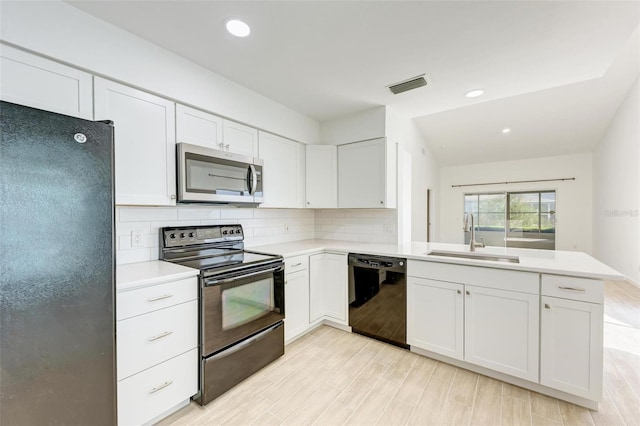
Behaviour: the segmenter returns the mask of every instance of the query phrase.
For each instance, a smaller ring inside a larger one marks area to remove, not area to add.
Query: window
[[[555,232],[556,196],[555,191],[530,191],[526,192],[488,193],[465,194],[465,213],[470,212],[474,214],[476,237],[477,241],[484,240],[486,245],[543,249],[555,249]],[[470,233],[465,233],[465,242],[469,243]]]

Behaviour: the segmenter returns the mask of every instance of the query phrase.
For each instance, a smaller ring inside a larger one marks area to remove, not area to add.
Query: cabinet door
[[[306,206],[309,208],[337,208],[337,147],[326,145],[306,145]]]
[[[308,271],[305,270],[285,275],[285,341],[287,342],[306,331],[309,325],[309,288]]]
[[[258,154],[258,130],[254,128],[239,123],[224,119],[223,122],[223,136],[224,150],[238,154],[256,158]]]
[[[115,170],[116,204],[143,205],[175,205],[175,107],[173,102],[117,83],[96,77],[94,82],[95,88],[95,120],[113,120],[115,130]]]
[[[348,281],[347,256],[342,254],[332,254],[330,253],[325,255],[323,264],[325,284],[325,314],[328,318],[348,325],[347,311],[348,313]]]
[[[471,286],[465,286],[465,361],[534,382],[538,382],[539,316],[539,296],[531,294]]]
[[[374,140],[338,146],[338,164],[339,172],[338,183],[339,187],[338,194],[338,207],[343,208],[385,208],[386,163],[385,158],[385,139]]]
[[[141,372],[124,380],[119,381],[117,385],[118,395],[117,411],[118,415],[118,424],[128,426],[132,425],[155,424],[160,416],[172,407],[186,401],[198,391],[198,374],[199,358],[197,348]]]
[[[459,284],[412,277],[408,277],[407,286],[407,341],[409,345],[414,346],[453,358],[462,360],[464,355],[463,349],[464,339],[464,300],[463,296],[464,286]]]
[[[92,94],[92,75],[65,65],[2,44],[0,51],[0,98],[5,101],[90,120],[93,119]]]
[[[541,359],[540,384],[593,400],[601,400],[602,396],[603,322],[603,305],[543,296],[541,314]]]
[[[304,145],[287,139],[264,132],[259,132],[259,156],[264,161],[263,170],[263,179],[264,201],[261,207],[296,208],[304,208],[304,190],[305,186],[304,165]]]
[[[178,104],[176,106],[176,128],[177,142],[183,142],[219,150],[223,149],[223,118],[192,108]]]
[[[309,322],[312,323],[322,318],[325,314],[325,299],[326,295],[325,282],[325,277],[326,273],[325,262],[326,254],[322,253],[309,256]]]

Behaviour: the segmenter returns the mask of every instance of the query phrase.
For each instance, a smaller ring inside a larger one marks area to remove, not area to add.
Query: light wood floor
[[[163,421],[162,425],[277,425],[295,424],[340,425],[344,424],[381,425],[411,424],[424,425],[456,424],[467,425],[640,425],[640,289],[623,282],[607,282],[605,307],[604,398],[599,411],[593,411],[432,360],[380,342],[325,326],[319,328],[287,346],[284,356],[205,407],[193,403]]]

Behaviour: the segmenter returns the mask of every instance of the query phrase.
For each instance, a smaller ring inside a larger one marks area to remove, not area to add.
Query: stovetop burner
[[[200,270],[203,277],[239,268],[258,266],[275,262],[283,262],[282,256],[244,250],[244,234],[241,225],[215,225],[180,227],[166,227],[161,229],[161,259],[167,261]]]

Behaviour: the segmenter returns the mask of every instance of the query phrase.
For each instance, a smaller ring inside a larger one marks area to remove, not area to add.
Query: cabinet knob
[[[550,309],[550,305],[545,303],[544,305],[545,309]]]
[[[383,205],[384,203],[384,201],[380,201],[380,204]]]
[[[229,150],[230,146],[231,145],[227,144],[225,146],[226,150]]]
[[[171,200],[176,199],[176,195],[174,194],[173,193],[170,197]]]
[[[461,290],[457,290],[457,294],[461,294],[462,293]]]
[[[470,295],[470,291],[468,290],[465,291],[466,295]]]

